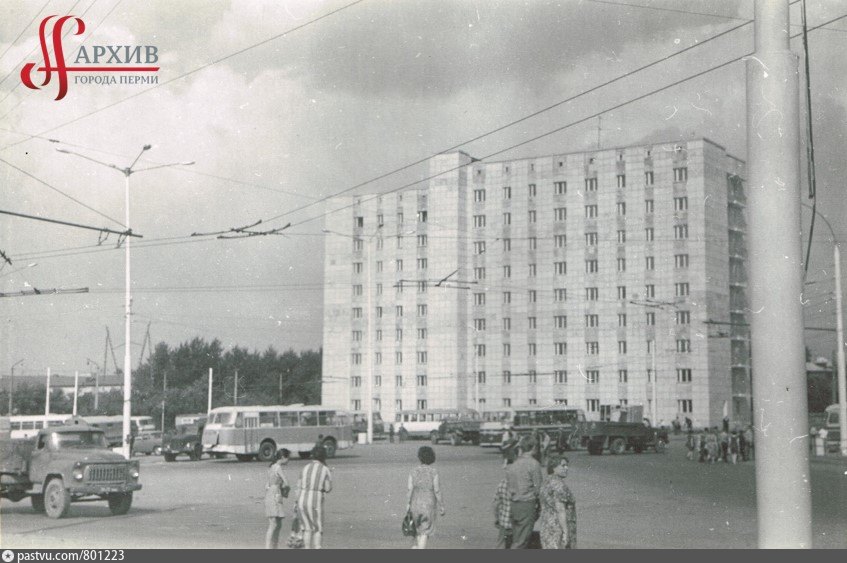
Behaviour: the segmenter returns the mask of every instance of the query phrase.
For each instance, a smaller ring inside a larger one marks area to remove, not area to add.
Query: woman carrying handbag
[[[266,549],[277,549],[280,531],[285,513],[282,501],[289,496],[290,487],[282,469],[289,461],[290,451],[284,448],[278,451],[268,470],[268,478],[264,502],[266,515],[269,521],[265,545]]]

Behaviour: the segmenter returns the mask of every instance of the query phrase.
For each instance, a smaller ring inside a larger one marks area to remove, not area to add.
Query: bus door
[[[257,453],[259,447],[258,440],[259,414],[256,412],[243,412],[244,420],[244,437],[245,453],[250,454]]]

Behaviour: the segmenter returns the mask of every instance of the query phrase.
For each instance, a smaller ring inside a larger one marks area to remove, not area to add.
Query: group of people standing
[[[321,549],[323,526],[323,508],[325,495],[332,490],[331,472],[326,465],[327,449],[317,444],[311,451],[311,461],[303,467],[298,484],[291,537],[288,542],[289,547],[303,547],[307,549]],[[278,546],[280,533],[285,515],[284,501],[289,495],[292,489],[282,468],[289,463],[291,452],[283,447],[277,453],[274,461],[269,467],[265,498],[265,511],[269,521],[266,537],[266,548],[275,550]]]
[[[728,422],[726,420],[720,430],[716,427],[703,429],[698,435],[692,429],[688,432],[686,445],[688,450],[687,457],[690,461],[696,459],[702,463],[713,463],[720,462],[736,464],[739,460],[744,461],[755,459],[755,451],[754,434],[751,424],[743,431],[737,428],[730,431]]]

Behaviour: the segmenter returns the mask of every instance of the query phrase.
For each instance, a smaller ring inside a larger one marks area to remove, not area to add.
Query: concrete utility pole
[[[47,370],[46,388],[45,407],[45,416],[50,414],[50,386],[51,372],[51,368],[48,367]]]
[[[74,386],[73,407],[72,412],[73,416],[77,416],[78,395],[79,389],[79,372],[75,370],[74,381]]]
[[[235,370],[234,375],[234,405],[237,406],[238,404],[238,370]]]
[[[755,53],[747,59],[747,114],[748,192],[752,362],[757,374],[753,384],[758,522],[758,543],[760,548],[812,548],[807,400],[801,295],[803,291],[800,210],[800,144],[798,60],[789,47],[789,0],[755,0]]]
[[[840,441],[840,450],[842,457],[847,457],[847,370],[845,370],[845,350],[842,299],[840,253],[839,245],[834,242],[834,257],[837,318],[837,361]]]
[[[8,405],[8,411],[7,413],[10,417],[13,413],[13,403],[14,381],[14,373],[16,366],[21,364],[26,360],[22,359],[12,364],[10,372],[9,390]]]
[[[208,390],[208,400],[207,415],[211,413],[212,408],[213,386],[213,368],[209,367]]]

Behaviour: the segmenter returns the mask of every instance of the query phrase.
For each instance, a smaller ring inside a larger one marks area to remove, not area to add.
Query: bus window
[[[259,412],[259,427],[265,428],[277,426],[277,412]]]
[[[235,421],[235,427],[238,428],[242,428],[244,425],[243,413],[237,413],[237,415]]]
[[[21,429],[24,430],[30,430],[35,429],[35,422],[33,421],[22,421],[21,424]]]
[[[22,424],[21,422],[17,421],[11,423],[11,430],[21,430]]]
[[[833,411],[829,413],[826,424],[831,426],[835,426],[839,425],[839,414],[837,411]]]
[[[56,420],[47,420],[46,423],[47,427],[62,426],[64,425],[62,421]]]
[[[330,417],[333,413],[325,411],[318,411],[318,426],[326,426],[330,425]]]
[[[317,417],[315,412],[311,411],[304,411],[299,413],[300,415],[300,426],[317,426]]]
[[[298,412],[279,412],[279,427],[291,427],[298,426]]]

